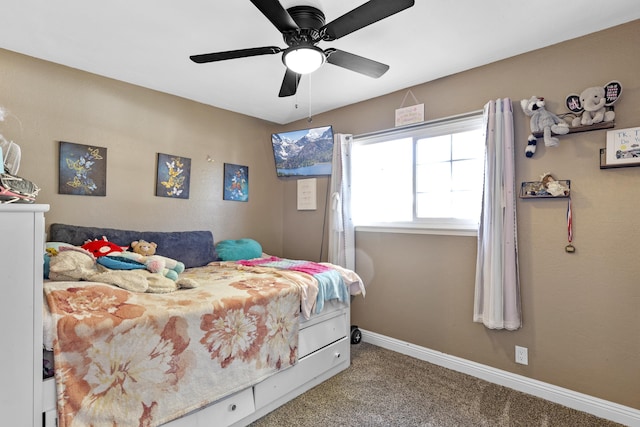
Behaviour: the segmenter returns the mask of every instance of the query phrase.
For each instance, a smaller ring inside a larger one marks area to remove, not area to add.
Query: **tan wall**
[[[636,260],[640,249],[640,234],[638,227],[640,168],[599,170],[599,149],[605,147],[606,130],[565,135],[557,148],[546,148],[541,141],[534,159],[523,156],[530,124],[519,107],[519,100],[534,95],[546,97],[550,111],[563,114],[565,95],[618,79],[623,85],[623,94],[616,106],[616,128],[640,127],[640,20],[628,24],[410,88],[419,101],[424,103],[427,120],[478,110],[490,99],[509,97],[514,101],[517,182],[537,180],[545,171],[572,182],[575,254],[566,254],[566,200],[519,200],[517,205],[524,328],[516,332],[492,331],[472,322],[476,238],[358,232],[356,268],[368,284],[367,298],[354,301],[351,320],[362,328],[532,378],[640,409],[640,263]],[[332,124],[337,132],[359,134],[393,127],[394,111],[401,103],[407,91],[402,91],[313,117],[316,124]],[[284,237],[284,252],[291,256],[316,251],[321,218],[312,224],[291,208],[295,200],[295,182],[285,183],[285,216],[287,224]],[[529,366],[514,364],[515,344],[529,348]],[[290,129],[306,127],[306,120],[288,125]]]
[[[533,180],[548,170],[560,179],[572,179],[576,254],[564,254],[566,241],[565,204],[561,201],[518,201],[520,257],[524,327],[517,332],[491,331],[471,322],[476,238],[357,232],[357,269],[368,283],[368,296],[353,303],[353,321],[363,328],[447,353],[640,409],[640,372],[637,367],[640,350],[640,290],[636,255],[640,249],[636,220],[640,168],[598,170],[599,149],[605,146],[604,130],[561,137],[559,148],[540,147],[533,160],[523,157],[529,125],[516,103],[535,94],[547,98],[550,111],[561,113],[565,95],[618,78],[625,88],[617,107],[616,128],[640,126],[640,55],[640,21],[411,88],[416,97],[425,104],[427,120],[480,109],[490,99],[509,96],[515,103],[515,128],[518,145],[517,182]],[[0,125],[1,133],[19,143],[24,151],[20,173],[44,188],[37,202],[52,204],[46,221],[131,228],[178,230],[211,229],[217,238],[256,237],[270,253],[295,258],[318,259],[321,250],[326,255],[324,216],[328,178],[318,179],[318,211],[296,211],[296,180],[277,180],[268,136],[271,131],[308,127],[306,120],[284,127],[0,50],[0,103],[19,118],[23,128],[11,117]],[[57,152],[59,140],[108,147],[108,185],[106,197],[57,195]],[[406,92],[401,91],[314,117],[313,125],[332,124],[337,132],[363,133],[393,127],[394,110],[401,104]],[[191,198],[187,201],[154,197],[155,160],[157,151],[192,158]],[[248,203],[222,201],[222,167],[224,162],[250,166],[250,198]],[[514,364],[514,344],[529,347],[529,366]],[[209,154],[216,162],[205,161]]]
[[[0,133],[22,147],[22,163],[18,174],[36,182],[42,189],[36,202],[51,204],[51,209],[46,217],[48,223],[58,222],[146,230],[212,230],[216,239],[250,237],[262,242],[265,250],[277,255],[282,252],[283,187],[276,177],[270,143],[270,123],[135,86],[9,52],[0,49],[0,104],[18,118],[8,117],[0,126]],[[58,140],[107,148],[107,197],[96,197],[58,194]],[[173,199],[154,196],[157,152],[191,158],[190,199]],[[223,166],[224,162],[249,166],[250,189],[248,202],[222,201]],[[209,155],[215,162],[206,161]]]

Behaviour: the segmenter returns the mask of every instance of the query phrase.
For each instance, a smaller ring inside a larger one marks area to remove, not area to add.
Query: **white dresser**
[[[0,365],[3,371],[3,378],[0,387],[0,412],[4,423],[14,426],[42,426],[41,399],[33,399],[42,394],[42,313],[43,259],[45,235],[44,215],[49,209],[49,205],[9,204],[0,204],[0,287],[3,291],[0,295],[0,337],[2,344],[0,355]]]

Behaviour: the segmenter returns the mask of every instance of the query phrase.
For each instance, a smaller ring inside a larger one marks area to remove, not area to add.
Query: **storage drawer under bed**
[[[350,341],[346,336],[340,340],[302,359],[294,366],[282,371],[276,375],[268,378],[254,386],[255,409],[257,410],[283,396],[324,373],[341,365],[350,363]]]
[[[300,330],[299,334],[298,353],[298,357],[302,358],[317,350],[322,348],[344,337],[349,335],[349,327],[346,314],[344,312],[328,320],[312,325]]]
[[[215,420],[216,425],[221,425],[225,426],[230,425],[252,414],[255,410],[253,388],[248,388],[195,411],[189,414],[189,416],[176,419],[163,425],[170,427],[183,427],[206,426],[211,425],[211,420]],[[53,409],[43,409],[43,427],[57,427],[55,406]],[[53,381],[49,381],[49,385],[51,385],[55,388]],[[47,381],[45,381],[45,389],[47,386]]]

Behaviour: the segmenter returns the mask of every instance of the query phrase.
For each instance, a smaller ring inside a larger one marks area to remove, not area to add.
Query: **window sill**
[[[376,224],[355,226],[355,232],[362,232],[385,233],[416,234],[441,235],[458,236],[464,236],[477,237],[477,228],[470,226],[447,226],[427,226],[419,224],[395,224],[389,223],[387,224]]]

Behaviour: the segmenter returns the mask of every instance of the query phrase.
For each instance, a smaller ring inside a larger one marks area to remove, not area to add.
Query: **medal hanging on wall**
[[[566,253],[574,253],[576,249],[572,244],[573,235],[572,224],[572,208],[571,199],[569,196],[568,200],[567,213],[567,232],[568,244],[565,248]]]

